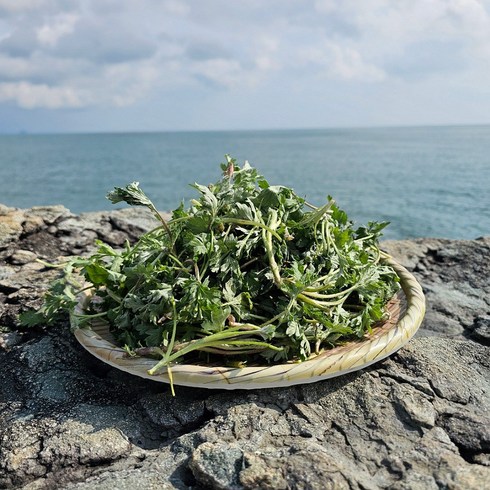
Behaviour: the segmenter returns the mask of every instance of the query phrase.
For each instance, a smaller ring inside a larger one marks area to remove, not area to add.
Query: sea
[[[390,221],[383,238],[396,239],[427,237],[470,239],[490,235],[490,126],[423,127],[182,132],[21,135],[0,135],[0,203],[12,207],[27,208],[32,206],[62,204],[75,213],[114,209],[105,196],[114,187],[137,181],[160,210],[169,211],[197,196],[190,183],[208,184],[217,181],[221,176],[220,164],[228,153],[241,165],[246,159],[271,183],[290,187],[313,204],[322,205],[331,195],[357,226],[372,221]]]

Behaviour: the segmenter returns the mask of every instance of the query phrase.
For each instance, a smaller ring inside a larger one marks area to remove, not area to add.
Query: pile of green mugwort
[[[227,164],[222,164],[223,176],[216,184],[207,186],[193,184],[199,195],[186,210],[183,204],[174,211],[170,220],[166,222],[136,182],[110,192],[107,199],[150,208],[158,222],[156,228],[142,236],[135,245],[116,250],[100,242],[98,252],[87,258],[76,258],[64,265],[64,277],[55,282],[46,296],[44,306],[37,312],[27,312],[21,317],[24,324],[53,323],[61,310],[71,311],[73,323],[81,327],[95,318],[106,320],[118,344],[125,347],[128,354],[155,357],[157,361],[150,374],[177,363],[207,363],[217,365],[239,366],[303,361],[325,349],[370,334],[372,326],[386,318],[385,305],[399,288],[399,279],[391,267],[383,263],[378,240],[386,223],[371,222],[356,229],[331,198],[321,207],[312,206],[287,187],[271,185],[246,162],[241,168],[227,155]],[[78,293],[88,285],[93,291],[93,300],[84,315],[73,315]]]

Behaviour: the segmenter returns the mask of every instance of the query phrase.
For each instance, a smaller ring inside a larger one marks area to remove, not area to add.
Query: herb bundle
[[[271,185],[246,162],[241,168],[227,155],[227,163],[222,165],[223,176],[216,184],[207,186],[193,184],[198,196],[187,209],[181,203],[167,223],[136,182],[107,194],[112,203],[121,202],[148,207],[158,221],[158,226],[142,236],[136,244],[118,251],[100,242],[98,251],[90,257],[73,259],[65,268],[65,277],[53,284],[40,311],[23,315],[25,324],[52,321],[60,308],[73,311],[81,285],[75,279],[75,270],[93,290],[93,300],[84,315],[71,317],[80,326],[96,317],[106,320],[118,344],[124,346],[129,354],[155,357],[157,361],[150,374],[176,363],[213,363],[238,366],[269,363],[303,361],[325,349],[346,341],[361,338],[371,331],[373,325],[385,318],[385,305],[399,288],[398,277],[391,267],[383,263],[377,240],[387,223],[371,222],[356,229],[331,198],[322,207],[314,207],[287,187]]]

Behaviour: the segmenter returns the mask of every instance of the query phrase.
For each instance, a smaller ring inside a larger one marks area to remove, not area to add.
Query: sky
[[[215,130],[466,124],[490,124],[490,0],[102,0],[0,0],[0,133]]]

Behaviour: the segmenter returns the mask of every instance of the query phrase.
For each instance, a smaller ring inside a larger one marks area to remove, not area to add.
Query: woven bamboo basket
[[[406,344],[418,330],[425,313],[425,299],[421,286],[411,273],[389,257],[384,261],[393,267],[400,279],[401,291],[388,302],[389,319],[374,328],[371,334],[360,340],[350,342],[338,347],[323,351],[315,357],[303,362],[237,368],[187,364],[178,364],[171,366],[172,381],[174,385],[215,389],[255,389],[287,386],[315,382],[338,376],[364,368],[393,354]],[[74,329],[74,334],[84,348],[102,361],[116,368],[134,375],[160,382],[170,383],[169,373],[165,368],[156,375],[149,375],[147,371],[157,362],[153,359],[138,357],[128,357],[123,349],[116,346],[106,323],[94,320],[90,327]],[[89,300],[89,293],[83,293],[74,313],[82,313]]]

